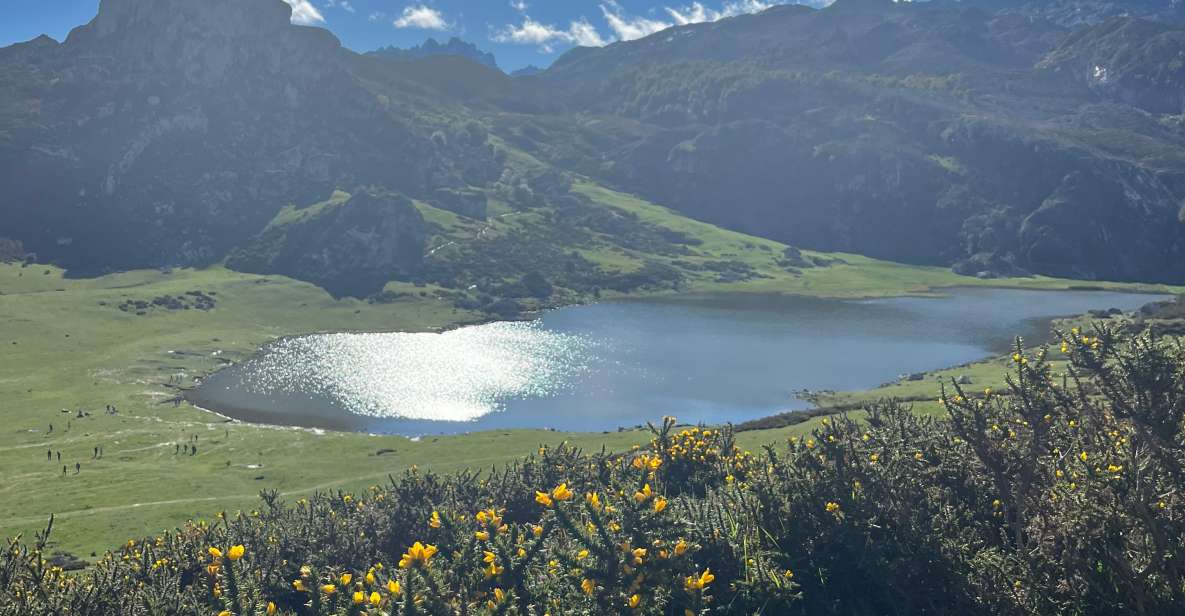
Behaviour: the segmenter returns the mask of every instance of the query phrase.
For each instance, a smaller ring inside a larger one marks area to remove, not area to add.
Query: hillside
[[[755,15],[673,28],[640,40],[572,51],[542,73],[513,77],[456,54],[393,58],[349,52],[326,30],[289,25],[282,0],[218,1],[198,11],[180,0],[106,0],[94,22],[78,28],[61,44],[45,37],[0,50],[0,128],[0,209],[6,242],[82,276],[142,267],[207,266],[274,249],[276,216],[325,202],[336,192],[375,191],[412,201],[426,221],[393,238],[410,257],[380,265],[387,280],[447,285],[464,305],[521,303],[512,282],[536,273],[584,298],[599,288],[630,288],[630,274],[645,265],[647,282],[673,290],[689,272],[671,261],[690,248],[668,225],[641,225],[572,188],[587,185],[638,196],[680,215],[797,247],[942,267],[981,277],[1039,274],[1097,280],[1185,282],[1183,129],[1175,54],[1184,29],[1174,19],[1175,5],[1148,0],[1119,11],[1115,2],[895,3],[885,0],[842,0],[825,9],[781,5]],[[482,228],[503,228],[510,220],[540,254],[552,254],[580,274],[533,272]],[[371,294],[379,285],[371,279],[348,292]],[[620,250],[635,264],[618,269]],[[477,250],[500,258],[486,265]],[[280,263],[264,254],[250,263]]]
[[[1171,80],[1181,26],[1126,17],[1073,28],[1052,21],[943,3],[840,2],[824,10],[787,6],[719,22],[678,27],[637,41],[571,52],[535,80],[569,94],[569,121],[520,118],[510,127],[522,148],[703,220],[814,249],[849,251],[905,262],[954,265],[959,272],[1009,274],[1027,271],[1079,278],[1173,280],[1182,277],[1182,172],[1179,88]]]

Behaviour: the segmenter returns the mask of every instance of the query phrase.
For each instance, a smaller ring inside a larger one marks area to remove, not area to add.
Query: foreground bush
[[[649,446],[623,455],[585,455],[561,444],[500,472],[442,477],[414,471],[363,494],[324,494],[287,504],[266,492],[258,510],[196,523],[147,541],[131,541],[83,573],[67,574],[43,560],[48,532],[27,548],[15,540],[0,558],[0,613],[25,615],[190,614],[194,615],[331,614],[868,614],[1168,614],[1185,612],[1185,350],[1146,335],[1122,342],[1103,330],[1065,333],[1060,348],[1027,356],[1018,343],[1007,392],[967,391],[954,384],[941,395],[949,416],[941,420],[920,417],[896,402],[874,405],[862,418],[830,417],[813,433],[755,455],[735,448],[730,430],[680,429],[667,419]],[[1065,374],[1054,374],[1049,354],[1071,360]]]

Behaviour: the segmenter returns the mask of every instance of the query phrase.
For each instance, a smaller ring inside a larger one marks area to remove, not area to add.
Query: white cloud
[[[340,6],[344,10],[351,13],[355,13],[355,9],[349,0],[326,0],[324,4],[325,8],[334,8]]]
[[[524,15],[523,22],[519,25],[509,25],[494,34],[491,38],[496,42],[538,45],[546,53],[552,53],[554,44],[561,43],[598,47],[608,43],[590,23],[583,19],[571,22],[566,29],[536,21],[529,16]]]
[[[740,0],[731,2],[727,2],[718,10],[709,8],[699,2],[695,2],[689,6],[678,8],[664,7],[666,12],[671,16],[676,25],[684,25],[707,22],[713,22],[722,19],[739,15],[761,12],[774,6],[777,2],[766,2],[762,0]]]
[[[368,20],[372,22],[376,22],[387,18],[387,14],[385,12],[377,11],[369,14]]]
[[[291,22],[300,25],[312,25],[325,22],[324,18],[320,11],[307,0],[285,0],[292,8]]]
[[[603,46],[616,41],[630,41],[645,37],[671,27],[715,21],[739,15],[760,12],[780,4],[785,4],[788,0],[727,0],[717,8],[712,8],[699,1],[679,7],[666,6],[662,7],[670,20],[628,14],[615,0],[606,0],[600,4],[602,15],[612,35],[604,36],[584,18],[570,23],[566,29],[536,21],[526,14],[527,5],[524,0],[510,0],[511,7],[524,15],[520,25],[508,25],[495,32],[490,38],[497,43],[537,44],[543,53],[553,53],[555,45],[564,44],[587,46]],[[829,4],[832,0],[798,0],[799,3],[818,4]]]
[[[394,21],[394,26],[401,29],[408,28],[415,28],[431,30],[450,30],[453,26],[447,22],[441,12],[425,5],[405,7],[400,17]]]

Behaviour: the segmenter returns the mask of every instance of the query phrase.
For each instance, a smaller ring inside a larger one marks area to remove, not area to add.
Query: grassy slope
[[[362,489],[414,464],[442,472],[499,465],[530,452],[540,444],[567,440],[588,448],[624,449],[649,438],[643,433],[567,434],[532,431],[485,433],[412,442],[404,438],[315,432],[234,424],[184,405],[161,404],[175,393],[165,383],[176,374],[185,382],[218,366],[219,360],[241,358],[276,336],[321,331],[360,330],[432,330],[478,319],[433,296],[434,289],[393,283],[389,289],[416,293],[395,304],[373,305],[354,300],[336,301],[314,286],[279,277],[245,275],[218,268],[171,272],[139,271],[88,280],[66,280],[55,268],[0,265],[0,410],[6,422],[0,432],[0,465],[7,473],[0,490],[0,536],[39,530],[51,512],[58,515],[55,536],[58,547],[84,556],[136,536],[223,509],[250,508],[262,488],[294,495],[321,489]],[[631,211],[647,221],[684,231],[701,239],[696,258],[742,259],[769,277],[729,285],[694,277],[688,292],[753,291],[850,297],[924,292],[928,287],[985,283],[933,268],[914,268],[843,254],[846,264],[806,271],[800,278],[789,275],[772,262],[783,246],[681,218],[669,210],[586,183],[576,188],[603,205]],[[152,310],[144,317],[116,309],[123,300],[182,294],[191,289],[217,293],[218,305],[212,312]],[[741,442],[750,448],[810,429],[807,423],[792,429],[745,433]],[[599,259],[627,269],[644,257],[609,248]],[[175,456],[173,444],[198,433],[199,456]],[[1051,288],[1068,286],[1066,281],[1035,279],[992,283]],[[46,449],[61,450],[63,463],[46,462]],[[59,410],[90,409],[91,416],[80,420]],[[427,212],[452,226],[466,224],[439,212]],[[513,219],[496,220],[501,232],[513,232]],[[90,460],[95,445],[104,446],[103,460]],[[105,415],[104,404],[118,405],[120,415]],[[82,474],[73,476],[74,461],[83,462]],[[61,477],[61,464],[70,465],[69,477]]]

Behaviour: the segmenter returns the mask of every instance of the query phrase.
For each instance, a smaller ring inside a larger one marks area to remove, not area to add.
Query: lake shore
[[[288,336],[320,332],[440,331],[489,319],[435,299],[435,287],[394,287],[416,297],[393,304],[376,305],[353,299],[335,300],[316,287],[281,277],[243,274],[222,269],[125,272],[92,279],[71,279],[52,266],[0,264],[0,391],[0,402],[9,430],[0,434],[0,463],[10,472],[4,489],[21,496],[0,501],[0,534],[33,536],[56,513],[55,544],[50,548],[82,555],[102,551],[150,529],[171,527],[190,519],[208,518],[218,509],[250,509],[263,488],[294,495],[327,489],[363,489],[413,465],[439,472],[499,466],[531,453],[541,444],[565,440],[588,449],[624,450],[649,438],[642,431],[575,433],[501,429],[459,436],[425,438],[416,444],[404,437],[347,432],[283,429],[235,422],[189,405],[168,402],[199,378],[252,356],[263,344]],[[937,268],[918,268],[848,256],[849,265],[820,269],[797,278],[695,286],[685,292],[769,293],[838,297],[902,295],[969,281]],[[213,310],[150,310],[144,317],[117,309],[128,299],[181,295],[198,289],[218,299]],[[752,448],[811,429],[811,424],[739,435]],[[81,462],[81,475],[61,478],[61,465],[46,463],[45,450],[62,451],[64,463]],[[199,437],[196,456],[174,456],[174,444]],[[1019,285],[1061,289],[1075,282],[1028,278]],[[1157,285],[1115,285],[1126,290],[1181,292]],[[91,461],[91,450],[101,443],[108,455]],[[67,430],[63,409],[69,409],[73,426]],[[83,420],[72,417],[78,409],[91,411]],[[115,415],[102,413],[105,404],[119,409]]]

